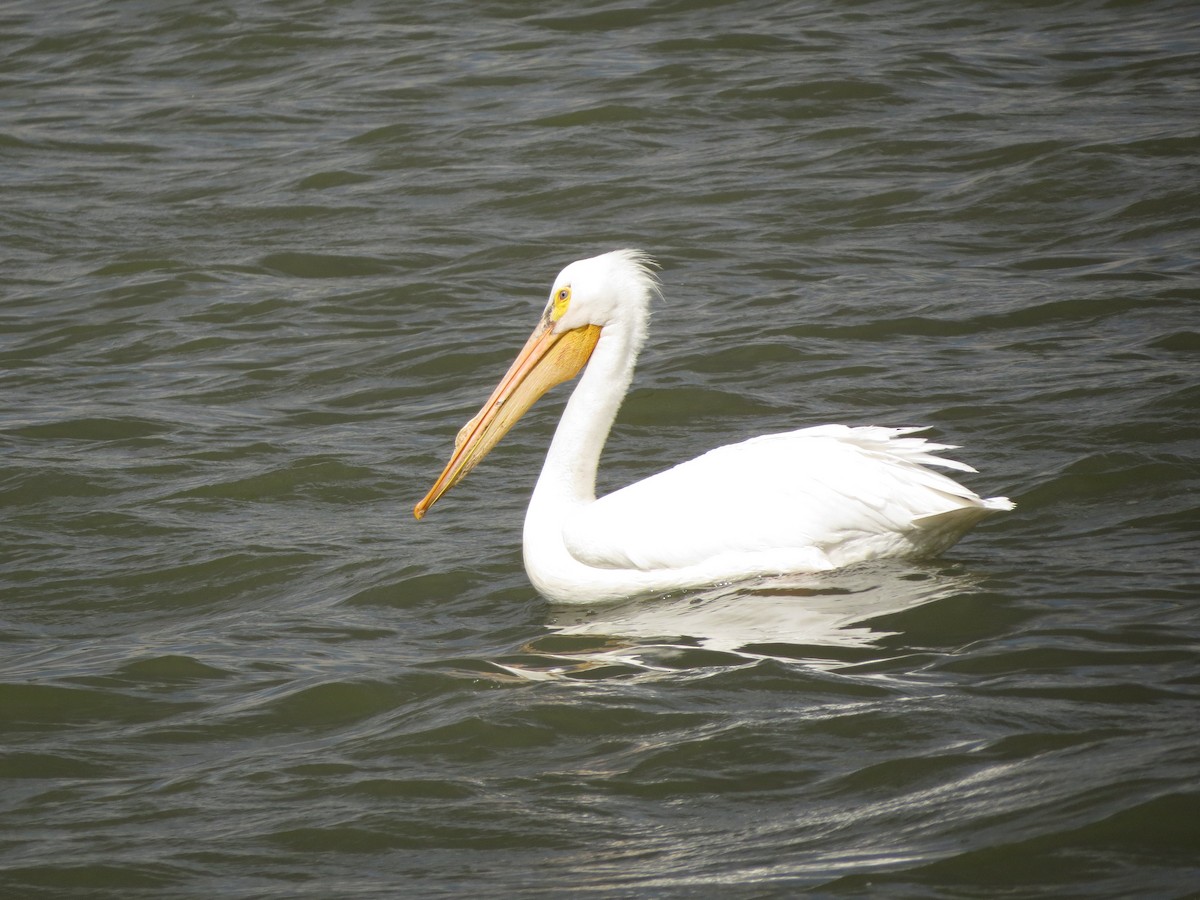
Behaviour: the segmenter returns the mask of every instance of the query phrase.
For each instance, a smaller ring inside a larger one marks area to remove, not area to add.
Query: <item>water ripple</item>
[[[1189,3],[1044,3],[1025,7],[684,2],[523,5],[491,0],[385,8],[363,3],[228,6],[19,4],[0,12],[0,164],[7,193],[0,215],[0,722],[0,894],[16,896],[353,896],[592,893],[601,896],[992,895],[1183,896],[1195,886],[1197,501],[1197,254],[1195,63],[1200,20]],[[970,485],[1017,498],[1019,511],[969,537],[941,562],[867,567],[800,584],[742,585],[581,611],[551,608],[530,589],[519,560],[520,519],[561,402],[549,399],[423,524],[408,518],[454,438],[532,328],[555,270],[574,257],[632,244],[660,259],[664,289],[637,378],[603,459],[601,489],[611,489],[727,441],[821,422],[929,424],[979,470]]]

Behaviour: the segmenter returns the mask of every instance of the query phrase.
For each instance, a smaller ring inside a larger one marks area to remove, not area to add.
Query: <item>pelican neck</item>
[[[618,322],[605,326],[589,361],[567,403],[550,445],[530,505],[530,515],[547,504],[552,505],[589,503],[595,499],[595,485],[600,456],[620,406],[631,383],[645,328],[644,321]]]

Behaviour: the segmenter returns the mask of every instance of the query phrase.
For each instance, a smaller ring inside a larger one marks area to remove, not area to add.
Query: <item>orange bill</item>
[[[533,333],[483,407],[458,433],[451,458],[430,491],[414,508],[414,518],[421,519],[433,504],[483,459],[526,411],[550,388],[577,375],[589,359],[600,336],[601,327],[591,325],[556,334],[547,315]]]

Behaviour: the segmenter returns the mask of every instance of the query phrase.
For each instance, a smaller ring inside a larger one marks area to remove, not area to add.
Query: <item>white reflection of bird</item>
[[[984,516],[1014,507],[1005,497],[984,499],[927,465],[974,472],[970,466],[934,455],[951,447],[909,436],[920,429],[826,425],[755,438],[719,448],[596,500],[595,483],[600,453],[628,387],[646,331],[650,300],[656,289],[651,260],[639,251],[620,250],[572,263],[559,274],[539,324],[485,405],[458,433],[452,458],[414,513],[418,519],[488,453],[517,420],[547,389],[585,370],[565,408],[529,504],[523,538],[525,566],[532,583],[546,598],[563,603],[590,603],[760,577],[818,572],[873,558],[928,556],[944,551]]]

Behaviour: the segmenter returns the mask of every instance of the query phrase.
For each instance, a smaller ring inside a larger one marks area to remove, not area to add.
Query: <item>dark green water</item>
[[[1183,897],[1200,885],[1200,178],[1200,14],[1193,3],[556,3],[9,3],[0,14],[0,897],[993,897]],[[420,525],[409,514],[444,462],[457,428],[477,408],[534,323],[555,272],[571,259],[625,245],[660,258],[665,299],[600,472],[607,490],[725,442],[821,422],[929,425],[981,471],[966,483],[1020,504],[933,563],[866,566],[780,593],[730,589],[599,609],[554,609],[528,587],[518,552],[523,510],[562,403],[560,391]]]

